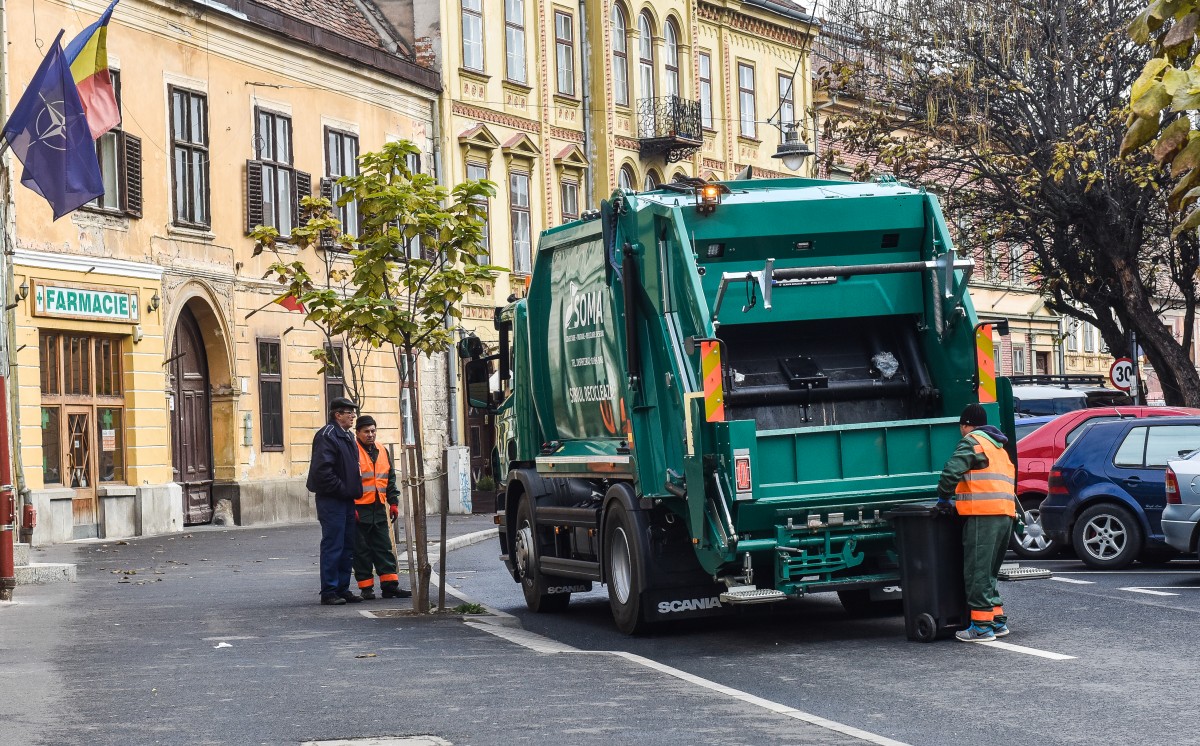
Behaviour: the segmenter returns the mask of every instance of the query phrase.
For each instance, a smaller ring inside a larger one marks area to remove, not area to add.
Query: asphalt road
[[[1095,573],[1073,559],[1020,563],[1052,570],[1055,578],[1001,583],[1013,633],[997,644],[969,645],[950,640],[927,644],[906,641],[902,618],[850,619],[834,596],[822,595],[776,607],[768,614],[674,624],[643,637],[625,637],[612,627],[605,587],[574,597],[567,613],[537,616],[526,611],[520,591],[498,560],[498,543],[491,541],[456,552],[448,574],[449,581],[477,600],[516,617],[526,630],[581,650],[632,653],[735,690],[904,743],[935,746],[980,743],[1031,746],[1050,744],[1200,744],[1193,696],[1200,686],[1192,639],[1200,616],[1200,562],[1179,560],[1160,566],[1140,566],[1118,573]]]

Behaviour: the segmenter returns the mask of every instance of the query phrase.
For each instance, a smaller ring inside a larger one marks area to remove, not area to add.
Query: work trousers
[[[967,605],[973,622],[981,627],[994,623],[1004,623],[1006,619],[997,586],[997,577],[1004,558],[1013,529],[1013,518],[1002,515],[969,515],[963,517],[964,576]]]
[[[374,574],[379,576],[381,587],[398,586],[398,571],[392,541],[389,535],[388,506],[379,502],[368,505],[357,505],[358,521],[353,566],[355,578],[360,589],[372,588],[374,584]]]
[[[348,592],[351,576],[352,556],[356,532],[353,501],[317,496],[316,501],[317,513],[322,532],[320,548],[320,574],[321,584],[320,593],[322,597],[333,597]]]

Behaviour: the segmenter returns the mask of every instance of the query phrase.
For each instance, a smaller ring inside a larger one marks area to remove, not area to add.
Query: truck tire
[[[513,550],[514,564],[518,572],[523,594],[528,608],[535,613],[551,613],[564,611],[568,606],[570,599],[570,593],[556,594],[546,594],[547,579],[538,568],[538,564],[542,550],[532,518],[532,510],[528,496],[521,498],[516,517],[515,541]]]
[[[632,635],[645,629],[641,605],[641,576],[644,562],[640,539],[633,522],[624,505],[618,501],[614,501],[605,518],[604,539],[604,551],[607,586],[611,610],[617,627],[622,633]]]

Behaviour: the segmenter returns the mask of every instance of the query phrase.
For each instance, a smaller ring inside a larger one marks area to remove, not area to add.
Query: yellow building
[[[431,153],[438,75],[393,51],[404,48],[351,0],[330,0],[317,7],[288,0],[235,0],[225,3],[122,0],[109,26],[110,63],[117,80],[123,122],[96,142],[108,190],[97,202],[55,222],[45,201],[23,186],[11,186],[13,291],[19,299],[11,317],[18,487],[40,512],[34,542],[161,533],[211,519],[216,503],[227,498],[239,524],[309,519],[314,513],[305,482],[313,432],[325,422],[329,399],[346,391],[346,375],[322,375],[310,352],[329,344],[315,327],[273,302],[280,290],[263,276],[273,258],[269,252],[255,258],[248,230],[259,222],[290,230],[299,198],[356,167],[355,156],[404,137]],[[46,1],[7,9],[7,83],[18,97],[40,61],[42,45],[62,26],[68,39],[104,11],[104,0]],[[373,353],[362,364],[361,404],[381,421],[381,442],[397,443],[403,437],[395,365],[385,353]],[[420,369],[431,453],[445,445],[444,367],[425,360]],[[346,258],[333,252],[315,253],[318,279]],[[332,347],[350,363],[351,352],[334,339]],[[5,164],[10,176],[21,166],[9,154]],[[353,226],[352,204],[340,216]]]

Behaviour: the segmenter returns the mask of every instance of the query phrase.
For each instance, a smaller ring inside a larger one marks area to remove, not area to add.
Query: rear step
[[[744,586],[735,586],[720,594],[719,598],[721,602],[736,605],[771,603],[785,600],[788,596],[779,590],[771,589],[759,589],[751,584]]]
[[[998,573],[998,579],[1005,581],[1012,581],[1034,579],[1043,579],[1052,577],[1052,573],[1048,570],[1030,567],[1021,567],[1016,563],[1005,563],[1001,567]]]

